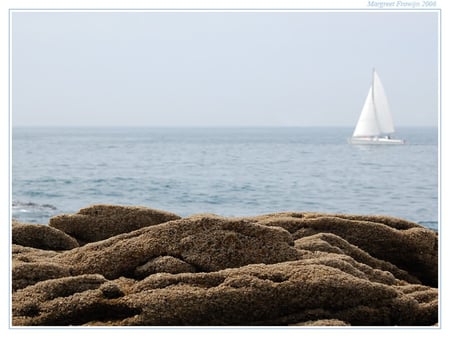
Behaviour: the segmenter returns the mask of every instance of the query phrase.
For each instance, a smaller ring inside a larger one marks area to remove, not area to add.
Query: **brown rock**
[[[203,214],[145,227],[143,221],[138,228],[112,236],[113,231],[127,229],[123,219],[110,228],[101,220],[111,220],[123,214],[123,207],[97,206],[73,218],[74,226],[64,225],[80,232],[88,223],[81,226],[81,219],[89,219],[94,228],[88,237],[92,240],[99,233],[113,237],[61,252],[12,244],[13,292],[12,299],[13,325],[165,325],[265,325],[332,326],[360,325],[411,326],[435,325],[438,321],[438,290],[428,285],[437,278],[437,234],[411,222],[381,216],[335,215],[312,213],[284,213],[242,218],[227,218]]]
[[[258,264],[206,273],[154,274],[128,288],[123,287],[128,281],[107,281],[100,275],[90,275],[56,279],[39,283],[16,292],[13,296],[13,325],[19,325],[165,325],[332,325],[432,325],[437,322],[438,310],[437,303],[438,295],[437,290],[426,286],[398,286],[372,282],[362,272],[348,271],[343,255],[323,254],[321,258],[271,264]],[[105,289],[121,290],[112,297],[105,293]],[[334,256],[334,267],[322,263]]]
[[[103,284],[100,289],[102,292],[104,297],[109,298],[107,299],[112,299],[124,296],[124,294],[120,288],[116,283],[110,282],[106,282],[108,283]]]
[[[289,232],[295,232],[302,220],[326,217],[334,217],[359,221],[367,221],[384,224],[390,227],[400,230],[404,230],[412,228],[421,227],[419,224],[395,217],[379,215],[362,215],[340,214],[335,214],[311,212],[281,212],[275,213],[251,217],[245,217],[245,219],[256,221],[263,224],[270,225],[274,225],[276,223],[285,228],[290,228]]]
[[[295,241],[295,247],[300,250],[309,250],[312,252],[321,251],[319,252],[335,253],[349,256],[358,262],[362,263],[371,267],[387,273],[387,278],[391,278],[391,274],[398,279],[404,280],[410,283],[420,283],[419,279],[409,274],[405,271],[400,269],[396,266],[388,262],[374,258],[366,252],[351,244],[342,238],[331,233],[320,233],[312,236],[303,237]]]
[[[12,243],[24,246],[37,248],[47,250],[69,250],[79,246],[76,240],[62,231],[45,225],[25,224],[14,222],[12,226]]]
[[[58,252],[50,250],[46,250],[29,247],[25,247],[17,244],[12,244],[12,259],[14,263],[14,261],[21,262],[35,262],[43,260],[47,260],[57,255]]]
[[[400,219],[383,216],[336,215],[313,213],[280,213],[260,216],[246,219],[256,220],[260,223],[270,226],[280,226],[288,230],[296,239],[321,233],[332,233],[344,239],[351,244],[356,246],[373,257],[390,263],[405,271],[410,275],[418,278],[421,282],[431,286],[437,286],[438,280],[438,236],[436,232],[425,228],[417,224]]]
[[[370,282],[368,277],[361,278],[342,270],[337,267],[343,267],[346,271],[346,262],[339,263],[339,257],[335,257],[334,267],[328,266],[317,260],[286,262],[269,265],[260,264],[208,273],[194,274],[159,274],[153,275],[136,284],[135,288],[122,300],[129,306],[139,310],[139,315],[128,318],[117,324],[124,325],[284,325],[323,319],[322,315],[354,325],[406,325],[432,325],[437,319],[437,306],[428,299],[432,313],[415,299],[394,286]],[[361,313],[364,313],[364,324],[360,322]],[[437,292],[434,296],[433,300],[437,300]]]
[[[125,316],[132,316],[134,310],[127,308],[120,304],[117,305],[108,299],[124,296],[119,286],[113,282],[107,280],[100,275],[82,275],[84,276],[69,277],[49,280],[41,282],[18,291],[13,294],[13,325],[79,325],[91,320],[106,319],[111,318],[120,317],[123,312]]]
[[[76,238],[81,244],[98,241],[123,233],[126,233],[140,228],[167,222],[168,221],[181,218],[173,213],[143,207],[102,205],[95,205],[80,210],[78,213],[70,215],[61,215],[53,217],[49,220],[49,225],[66,233]]]
[[[297,259],[299,256],[289,233],[281,228],[267,227],[241,220],[236,221],[223,218],[200,217],[182,219],[138,230],[99,242],[86,245],[61,254],[54,258],[55,262],[72,268],[74,274],[99,273],[110,279],[122,276],[134,276],[136,268],[159,256],[169,256],[178,257],[185,262],[195,267],[197,271],[215,271],[230,267],[236,267],[256,263],[271,263]]]
[[[76,293],[77,293],[92,289],[98,289],[103,284],[108,281],[101,275],[83,275],[73,277],[55,278],[40,282],[22,289],[14,293],[12,298],[14,303],[13,314],[25,315],[23,308],[29,307],[28,304],[33,303],[35,308],[39,303],[61,297],[67,297]]]
[[[136,268],[134,275],[138,278],[142,278],[146,277],[151,274],[165,272],[174,274],[186,272],[195,272],[195,267],[177,258],[170,256],[162,256],[152,259],[143,265]]]
[[[70,269],[67,267],[60,264],[49,262],[18,263],[13,262],[12,271],[12,288],[14,291],[36,283],[41,281],[68,276],[70,275]]]

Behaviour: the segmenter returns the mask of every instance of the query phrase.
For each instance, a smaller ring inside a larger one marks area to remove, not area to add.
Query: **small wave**
[[[27,191],[25,195],[30,198],[39,199],[44,199],[59,198],[63,197],[63,194],[62,193],[46,191]]]
[[[438,230],[439,224],[437,221],[418,221],[420,222],[416,222],[419,224],[430,229],[437,230]]]
[[[15,209],[19,209],[24,211],[24,212],[30,209],[40,209],[57,210],[57,207],[53,205],[49,204],[40,204],[32,202],[31,202],[12,201],[12,208]]]
[[[27,202],[14,200],[11,206],[12,218],[17,220],[21,222],[32,223],[47,224],[49,218],[59,213],[59,209],[54,205],[47,203],[39,203],[28,201]]]

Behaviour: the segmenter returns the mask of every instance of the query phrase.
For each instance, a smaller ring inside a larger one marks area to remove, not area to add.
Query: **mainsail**
[[[379,77],[375,70],[373,70],[372,84],[370,88],[359,119],[354,131],[353,136],[354,137],[378,136],[382,134],[389,134],[395,132],[392,117],[386,95],[383,86]]]
[[[386,94],[384,88],[380,79],[378,75],[374,69],[373,74],[373,89],[374,103],[376,114],[378,120],[381,133],[389,134],[395,132],[392,116]]]

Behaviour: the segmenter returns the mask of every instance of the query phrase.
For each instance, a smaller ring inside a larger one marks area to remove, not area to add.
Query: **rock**
[[[150,276],[127,289],[124,296],[117,294],[115,298],[106,297],[103,290],[108,283],[99,275],[64,278],[39,283],[19,291],[13,296],[14,325],[65,325],[69,324],[108,325],[170,326],[225,325],[313,325],[343,325],[433,325],[438,319],[437,290],[424,286],[409,287],[370,282],[369,278],[355,271],[346,271],[346,262],[340,262],[340,255],[334,256],[334,267],[322,263],[331,254],[322,254],[322,258],[314,260],[284,262],[272,264],[259,264],[205,273],[184,273],[180,274],[158,273]]]
[[[430,326],[438,324],[439,294],[433,283],[437,280],[437,234],[414,223],[384,216],[337,215],[313,213],[283,213],[241,218],[226,218],[209,214],[203,214],[169,220],[153,225],[143,222],[136,228],[124,226],[124,207],[94,206],[74,215],[72,226],[63,222],[65,229],[77,229],[75,237],[79,242],[93,241],[100,232],[103,238],[69,250],[39,249],[35,243],[27,243],[28,247],[12,244],[12,321],[14,326],[96,325],[105,326],[183,326],[226,325],[267,326],[278,325],[313,326]],[[90,222],[94,225],[91,234],[82,238],[81,231]],[[118,214],[122,221],[113,221]],[[114,225],[108,228],[106,220]]]
[[[173,274],[187,272],[195,272],[195,267],[177,258],[170,256],[162,256],[152,259],[143,265],[136,268],[134,275],[138,278],[142,278],[146,277],[151,274],[164,272]]]
[[[79,246],[76,240],[62,231],[45,225],[24,224],[16,222],[14,222],[12,226],[12,243],[24,246],[37,248],[47,250],[69,250]]]
[[[142,207],[103,205],[94,205],[87,208],[81,209],[78,213],[70,215],[61,215],[53,217],[49,220],[49,225],[66,233],[72,236],[83,244],[102,240],[122,233],[126,233],[140,228],[167,222],[168,221],[181,218],[173,213]]]
[[[47,260],[57,255],[58,252],[51,250],[46,250],[29,247],[25,247],[17,244],[12,244],[12,258],[13,262],[35,262],[43,260]]]
[[[268,225],[274,225],[277,223],[292,233],[298,228],[298,224],[302,222],[305,219],[311,219],[327,217],[336,218],[334,217],[350,220],[363,221],[367,221],[384,224],[390,227],[400,230],[404,230],[412,228],[418,228],[423,227],[416,223],[395,217],[379,215],[362,215],[340,214],[333,214],[313,212],[306,212],[302,213],[298,212],[282,212],[250,217],[243,218],[246,219]]]
[[[70,275],[70,268],[63,265],[51,262],[34,262],[32,263],[13,263],[12,270],[12,287],[14,291],[36,283],[40,281],[43,281],[56,278],[65,277]]]
[[[193,266],[198,271],[213,271],[256,263],[271,263],[297,259],[299,256],[289,233],[283,229],[279,228],[262,226],[258,224],[240,220],[236,221],[218,217],[199,217],[182,219],[137,230],[127,234],[119,235],[103,241],[86,245],[58,255],[53,261],[65,266],[70,266],[75,274],[98,273],[110,279],[122,276],[129,277],[134,275],[136,269],[151,260],[160,256],[169,256],[178,257],[185,262]]]
[[[262,264],[200,274],[182,274],[178,275],[162,274],[153,275],[139,283],[123,300],[128,306],[139,310],[139,315],[124,319],[119,325],[285,325],[314,320],[320,320],[323,314],[328,314],[328,318],[332,318],[354,325],[362,325],[359,317],[364,317],[364,325],[396,325],[400,322],[404,325],[432,325],[437,319],[437,307],[433,304],[434,313],[429,312],[429,299],[419,303],[415,298],[391,285],[370,282],[368,278],[342,271],[338,266],[345,266],[335,256],[334,268],[313,260],[307,261],[284,262],[270,265]],[[434,292],[434,301],[438,293]],[[316,309],[322,310],[315,313]]]
[[[390,263],[389,262],[377,259],[371,256],[366,252],[355,246],[347,242],[347,241],[340,237],[331,233],[320,233],[312,236],[303,237],[295,241],[295,247],[300,250],[308,250],[312,252],[320,251],[321,252],[336,253],[346,255],[352,258],[356,261],[382,271],[388,272],[397,278],[412,283],[420,283],[419,279],[411,275],[405,271]]]
[[[119,316],[118,312],[122,312],[128,315],[132,315],[133,310],[109,302],[107,300],[123,296],[118,285],[112,282],[108,281],[100,275],[88,275],[53,279],[41,282],[18,291],[13,296],[13,325],[74,325],[81,324],[92,319],[99,319],[108,318],[111,316]]]
[[[423,283],[436,287],[438,283],[438,236],[436,232],[425,228],[417,224],[395,218],[383,216],[334,215],[314,213],[281,213],[260,216],[246,219],[252,220],[270,226],[281,226],[290,232],[295,240],[296,239],[321,233],[332,233],[344,239],[349,243],[356,246],[375,258],[392,263],[412,276],[416,277]]]
[[[93,289],[97,289],[107,281],[102,275],[90,275],[86,274],[86,275],[72,277],[54,278],[39,282],[34,285],[21,289],[13,294],[13,301],[15,304],[13,311],[14,314],[24,315],[23,308],[24,304],[28,307],[27,303],[34,302],[38,306],[41,302],[63,297],[67,297],[73,294]]]
[[[124,294],[118,285],[112,282],[108,282],[104,284],[103,284],[100,289],[105,297],[109,299],[113,299],[118,298],[124,296]]]

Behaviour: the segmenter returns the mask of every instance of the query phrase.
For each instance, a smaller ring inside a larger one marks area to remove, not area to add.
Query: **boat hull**
[[[348,140],[349,144],[360,145],[400,145],[405,144],[405,141],[400,139],[393,139],[385,137],[379,138],[381,137],[353,137]]]

